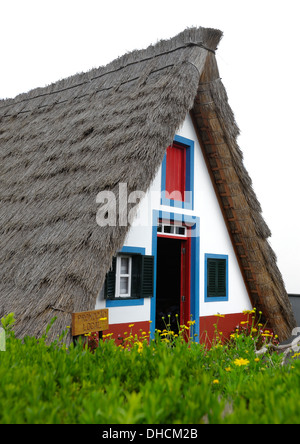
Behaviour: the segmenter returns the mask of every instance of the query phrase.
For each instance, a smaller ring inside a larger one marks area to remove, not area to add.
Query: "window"
[[[194,142],[188,139],[179,136],[175,136],[173,144],[167,148],[167,151],[162,166],[162,195],[161,204],[179,208],[193,209],[194,174]]]
[[[211,255],[207,254],[205,257],[205,302],[222,301],[228,301],[228,256],[218,255]]]
[[[128,256],[119,255],[117,258],[116,267],[116,297],[131,297],[131,274],[132,262],[132,258]]]
[[[177,237],[186,237],[187,235],[187,229],[185,226],[165,224],[165,223],[160,222],[157,227],[157,233],[163,235],[169,235]]]
[[[110,300],[125,300],[145,298],[153,296],[154,264],[154,257],[140,254],[124,254],[120,253],[115,257],[113,259],[111,268],[107,274],[105,283],[104,298]]]
[[[167,148],[166,159],[166,193],[169,193],[173,200],[184,201],[184,194],[186,190],[186,151],[185,147],[174,142],[173,145]]]

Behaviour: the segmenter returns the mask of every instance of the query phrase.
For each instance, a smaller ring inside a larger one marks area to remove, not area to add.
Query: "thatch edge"
[[[209,53],[207,60],[207,64],[200,81],[194,107],[191,114],[198,137],[215,190],[240,267],[250,299],[255,307],[261,310],[269,326],[278,335],[280,340],[284,340],[289,337],[296,326],[296,321],[280,270],[278,269],[276,256],[268,241],[271,232],[262,215],[262,209],[253,188],[252,181],[244,165],[242,152],[237,141],[240,131],[237,125],[234,114],[229,104],[227,93],[221,81],[215,57]]]

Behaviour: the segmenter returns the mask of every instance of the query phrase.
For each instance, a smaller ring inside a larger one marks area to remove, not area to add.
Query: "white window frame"
[[[130,298],[131,296],[131,289],[132,269],[132,257],[129,255],[121,254],[117,256],[116,267],[116,290],[115,297],[118,298]],[[123,278],[128,278],[128,293],[126,294],[121,294],[120,290],[121,286],[120,284],[122,276]],[[124,258],[128,259],[128,274],[121,274],[121,262],[122,258]]]
[[[187,227],[183,225],[172,224],[168,224],[163,222],[161,223],[159,223],[157,229],[157,233],[160,235],[170,236],[179,237],[187,237]],[[177,231],[177,229],[182,229],[184,230],[184,234],[179,234]]]

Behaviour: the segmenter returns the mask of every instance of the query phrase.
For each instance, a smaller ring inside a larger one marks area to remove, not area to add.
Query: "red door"
[[[180,325],[186,325],[190,318],[190,259],[190,238],[187,234],[183,237],[178,236],[166,233],[172,231],[168,226],[168,230],[164,230],[157,235],[157,272],[156,281],[157,285],[156,290],[156,328],[162,330],[165,328],[162,318],[167,319],[171,318],[172,329],[177,331],[177,326],[178,320]]]

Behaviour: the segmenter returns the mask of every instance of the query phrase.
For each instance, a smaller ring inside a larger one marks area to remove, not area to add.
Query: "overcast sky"
[[[278,257],[278,265],[281,270],[289,293],[300,293],[300,238],[298,230],[300,218],[298,177],[299,173],[299,142],[296,135],[299,122],[300,85],[298,81],[300,74],[299,47],[299,0],[153,0],[149,1],[137,0],[0,0],[0,37],[1,47],[0,98],[12,97],[35,87],[45,85],[70,75],[103,65],[131,50],[143,48],[163,38],[170,38],[188,27],[202,26],[221,29],[224,34],[217,53],[217,59],[224,84],[241,133],[239,144],[244,154],[245,165],[253,181],[254,189],[263,208],[263,215],[273,234],[270,242]]]

